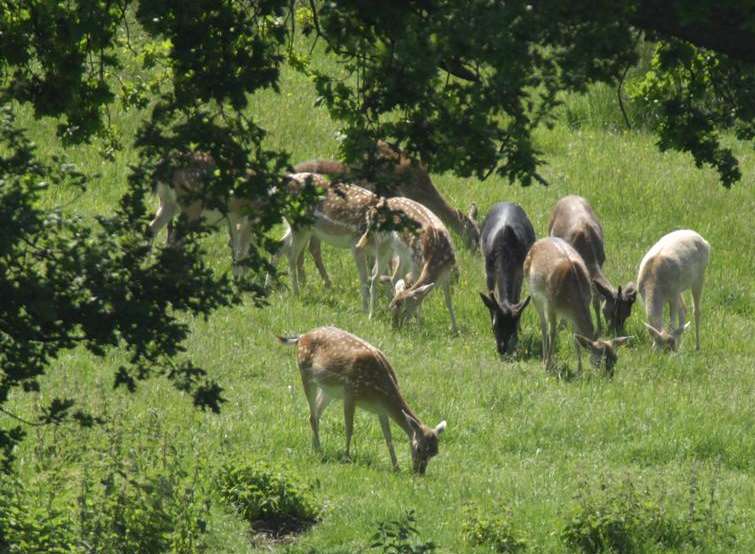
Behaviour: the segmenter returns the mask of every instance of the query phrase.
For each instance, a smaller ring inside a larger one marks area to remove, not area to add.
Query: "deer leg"
[[[376,250],[375,262],[373,266],[370,282],[370,287],[369,291],[370,295],[369,306],[369,319],[373,318],[377,293],[377,287],[383,272],[388,265],[391,254],[391,249],[384,245],[380,245]]]
[[[242,276],[245,271],[243,263],[248,256],[250,245],[250,236],[251,232],[248,217],[235,215],[229,213],[228,217],[229,223],[229,231],[233,262],[232,269],[235,278]]]
[[[313,435],[312,441],[313,449],[318,452],[322,451],[319,436],[319,420],[324,410],[331,401],[308,376],[305,370],[301,370],[302,382],[309,406],[310,410],[310,417],[309,419]]]
[[[581,348],[579,342],[576,338],[576,335],[574,338],[574,342],[576,350],[577,357],[578,363],[578,372],[581,373],[582,371],[581,350]]]
[[[353,421],[356,407],[355,400],[348,391],[344,396],[344,417],[346,441],[346,457],[350,459],[350,445],[353,432]]]
[[[703,280],[701,277],[700,281],[694,284],[691,289],[693,300],[694,315],[695,323],[696,345],[696,350],[700,350],[699,328],[701,312],[700,307],[703,284]]]
[[[458,332],[457,324],[452,304],[452,300],[450,286],[450,278],[445,278],[443,284],[443,290],[445,302],[451,319],[451,330],[452,334],[457,334]]]
[[[367,273],[367,269],[364,249],[361,249],[356,247],[352,247],[352,251],[355,262],[356,263],[360,282],[360,288],[362,296],[362,307],[363,311],[369,313],[370,297],[370,286]]]
[[[555,350],[555,343],[558,330],[556,312],[549,305],[547,312],[549,332],[548,347],[548,359],[546,367],[548,370],[551,367]]]
[[[602,333],[602,322],[600,306],[601,304],[601,299],[599,293],[593,288],[592,300],[593,308],[595,312],[597,325],[597,331],[599,337]]]
[[[381,427],[389,452],[391,459],[392,465],[394,470],[398,471],[399,468],[396,455],[393,447],[392,438],[389,421],[387,415],[379,414],[379,419]]]
[[[294,232],[292,230],[292,237],[291,248],[287,251],[289,266],[290,277],[293,293],[298,296],[299,293],[299,278],[297,268],[297,261],[303,249],[309,241],[312,232],[308,229],[301,229]]]
[[[547,322],[544,307],[536,296],[533,302],[538,313],[542,338],[542,359],[543,363],[547,368],[548,350],[548,335]]]
[[[316,267],[324,283],[325,288],[331,288],[332,284],[331,280],[325,267],[322,259],[321,250],[321,242],[318,237],[312,236],[309,243],[309,251],[312,257]]]

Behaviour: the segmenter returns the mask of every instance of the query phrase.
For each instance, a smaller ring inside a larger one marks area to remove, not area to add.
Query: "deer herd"
[[[547,237],[538,240],[530,219],[519,204],[504,202],[491,206],[480,229],[474,204],[467,215],[449,205],[433,184],[426,167],[381,141],[377,150],[384,163],[382,177],[394,182],[387,197],[377,193],[375,184],[355,177],[351,167],[332,160],[314,160],[297,165],[285,182],[294,192],[308,182],[322,189],[321,199],[311,207],[307,224],[288,225],[277,255],[287,257],[291,290],[296,296],[304,283],[303,254],[307,247],[326,286],[332,284],[321,257],[320,242],[351,250],[359,278],[363,310],[374,317],[381,284],[390,285],[392,297],[388,306],[394,328],[399,328],[411,317],[419,318],[423,301],[435,287],[442,290],[454,335],[459,331],[452,303],[451,285],[459,273],[449,226],[472,252],[480,251],[484,260],[487,290],[479,294],[489,314],[498,354],[503,358],[516,352],[520,316],[531,302],[538,314],[542,339],[542,360],[547,370],[553,368],[559,321],[571,324],[579,371],[582,367],[581,349],[587,350],[592,365],[612,376],[619,348],[632,338],[622,334],[639,291],[643,303],[653,349],[678,351],[683,333],[689,326],[682,292],[691,289],[694,309],[696,349],[700,349],[700,302],[710,246],[695,230],[679,230],[668,233],[647,251],[640,263],[636,281],[614,287],[602,270],[606,258],[603,228],[587,199],[572,194],[560,199],[551,212]],[[343,400],[348,457],[356,406],[377,414],[394,468],[398,468],[389,423],[391,419],[410,439],[414,472],[423,474],[431,457],[438,453],[438,436],[445,430],[446,422],[428,428],[410,408],[400,392],[396,374],[383,353],[364,340],[336,327],[319,327],[299,336],[277,338],[281,343],[296,346],[298,364],[309,409],[314,448],[320,451],[319,418],[332,399]],[[205,209],[196,194],[203,176],[215,168],[211,156],[191,155],[173,171],[171,182],[155,185],[160,204],[149,230],[153,236],[168,225],[168,243],[177,242],[171,221],[180,211],[189,221],[228,222],[234,274],[240,273],[252,239],[248,216],[254,201],[229,198],[225,215]],[[664,305],[669,304],[669,325],[663,325]],[[600,338],[604,330],[602,319],[611,338]],[[530,294],[521,299],[524,281]]]

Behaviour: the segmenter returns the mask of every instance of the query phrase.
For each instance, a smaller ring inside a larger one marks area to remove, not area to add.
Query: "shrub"
[[[674,511],[667,506],[668,497],[662,492],[656,497],[647,489],[638,490],[629,477],[619,483],[610,481],[602,483],[599,491],[581,490],[577,497],[577,503],[561,533],[562,540],[573,549],[588,553],[608,551],[622,553],[643,552],[656,547],[678,549],[686,546],[702,548],[708,545],[734,544],[735,538],[731,532],[730,522],[721,510],[717,500],[715,480],[704,494],[699,488],[696,474],[693,472],[690,483],[689,498]],[[654,488],[663,492],[663,486]]]
[[[305,486],[289,478],[283,473],[263,463],[257,463],[237,466],[225,465],[217,479],[220,497],[239,512],[255,531],[269,533],[275,536],[302,531],[317,521],[320,511],[311,486]]]
[[[489,515],[484,515],[480,509],[467,508],[463,529],[464,538],[471,546],[489,546],[494,551],[500,553],[513,553],[520,552],[526,549],[528,545],[526,540],[515,533],[510,520],[510,510]]]
[[[42,497],[33,491],[28,490],[13,475],[1,474],[0,479],[0,553],[37,553],[64,554],[72,551],[75,544],[74,524],[65,511],[57,506],[52,496]]]
[[[409,510],[397,520],[390,520],[379,523],[377,532],[373,535],[370,546],[371,549],[378,549],[385,554],[423,554],[435,552],[436,546],[432,541],[422,542],[416,529],[416,518],[413,510]]]

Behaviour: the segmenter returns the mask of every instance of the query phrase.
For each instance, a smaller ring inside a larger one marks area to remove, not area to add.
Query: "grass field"
[[[562,196],[573,193],[589,198],[605,229],[607,259],[604,272],[615,285],[634,279],[643,254],[664,234],[677,228],[695,228],[713,247],[702,300],[701,351],[696,353],[691,329],[676,355],[655,354],[642,324],[644,312],[639,301],[626,327],[635,340],[621,352],[613,380],[591,370],[568,382],[546,373],[540,363],[540,334],[535,311],[529,307],[523,317],[518,358],[510,363],[498,360],[486,309],[477,295],[484,285],[482,258],[463,250],[459,237],[455,237],[461,276],[453,297],[461,332],[452,338],[441,293],[432,293],[425,304],[423,324],[392,331],[385,296],[374,322],[361,313],[356,271],[349,253],[325,247],[325,261],[336,286],[326,291],[308,261],[308,284],[298,299],[285,290],[273,293],[268,307],[256,308],[250,303],[217,312],[207,321],[193,320],[187,354],[222,384],[227,401],[220,415],[199,412],[165,380],[150,381],[133,394],[112,390],[113,373],[122,359],[118,352],[101,361],[80,350],[62,356],[42,384],[43,393],[17,395],[8,408],[27,416],[52,396],[75,396],[84,407],[111,417],[112,425],[85,431],[73,426],[33,429],[19,451],[20,472],[40,497],[75,510],[83,476],[101,470],[115,446],[138,468],[179,464],[211,498],[214,475],[224,463],[266,460],[315,485],[325,508],[320,522],[294,541],[281,544],[251,543],[245,522],[213,501],[208,522],[209,552],[354,552],[366,547],[378,523],[414,508],[421,538],[434,541],[442,552],[476,551],[461,535],[466,507],[509,513],[514,530],[527,537],[532,551],[559,552],[568,550],[559,537],[580,491],[627,480],[666,501],[670,511],[687,512],[689,487],[715,486],[719,511],[738,540],[733,548],[711,540],[697,550],[755,552],[755,342],[753,338],[755,295],[755,235],[750,218],[755,212],[755,157],[748,145],[732,144],[742,163],[744,178],[732,191],[721,188],[713,171],[696,169],[687,155],[658,153],[651,135],[602,126],[588,99],[568,99],[574,110],[553,129],[538,131],[537,142],[548,164],[541,171],[553,186],[524,188],[493,178],[485,182],[446,175],[432,176],[451,204],[464,209],[476,201],[483,216],[495,201],[518,201],[528,213],[539,236],[544,236],[551,207]],[[407,401],[428,425],[445,418],[449,425],[425,478],[411,475],[408,442],[394,426],[394,439],[402,470],[394,474],[376,417],[357,411],[351,461],[343,460],[344,438],[341,406],[333,403],[322,420],[323,458],[311,451],[308,412],[292,350],[275,343],[274,334],[300,332],[329,323],[349,330],[382,349],[395,368]],[[324,111],[313,108],[314,91],[303,76],[286,70],[279,95],[265,94],[256,99],[255,112],[270,131],[270,145],[291,151],[292,161],[336,155],[335,125]],[[68,207],[89,215],[110,210],[123,190],[132,152],[120,152],[113,163],[101,161],[92,147],[81,147],[71,155],[85,170],[100,172],[87,194]],[[207,239],[208,256],[215,271],[231,270],[224,232]],[[575,369],[575,351],[566,330],[560,332],[558,362]],[[53,149],[49,126],[25,119],[43,152]],[[60,190],[49,203],[71,202],[74,194]],[[131,114],[119,120],[128,133],[137,123]]]

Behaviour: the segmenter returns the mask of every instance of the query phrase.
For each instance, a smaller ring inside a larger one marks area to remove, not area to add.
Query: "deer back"
[[[488,213],[482,225],[481,247],[485,262],[488,289],[495,291],[499,303],[513,304],[518,302],[523,278],[523,264],[528,251],[536,239],[534,230],[530,221],[523,209],[518,204],[505,202],[495,204]]]
[[[392,367],[382,352],[364,340],[339,328],[330,326],[313,329],[299,338],[296,358],[301,369],[314,371],[320,386],[347,389],[357,402],[390,414],[401,420],[401,409],[413,415],[400,392],[396,375]]]
[[[579,196],[569,195],[559,200],[553,210],[549,225],[549,235],[561,238],[573,246],[583,259],[592,276],[600,275],[600,270],[605,260],[603,230],[601,225],[587,200]]]
[[[553,310],[573,321],[577,332],[590,339],[594,339],[594,331],[589,309],[592,293],[589,273],[581,257],[574,248],[562,239],[555,237],[547,237],[534,243],[525,260],[524,270],[530,284],[530,293],[544,302]]]

